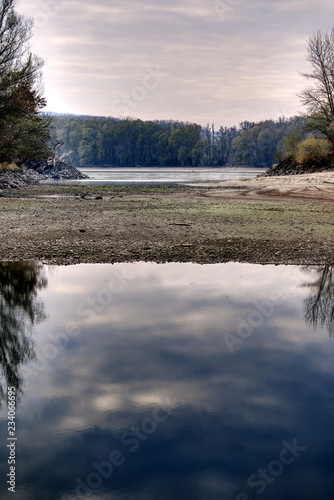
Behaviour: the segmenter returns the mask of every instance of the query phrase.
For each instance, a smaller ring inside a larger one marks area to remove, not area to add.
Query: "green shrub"
[[[297,149],[295,156],[296,163],[302,167],[327,167],[331,165],[334,156],[333,147],[332,143],[326,139],[318,138],[314,136],[310,136],[310,137],[306,139],[298,144]]]
[[[303,130],[300,126],[299,128],[288,131],[284,137],[279,148],[276,153],[276,157],[279,162],[286,160],[293,160],[296,154],[298,145],[302,141],[303,137]]]

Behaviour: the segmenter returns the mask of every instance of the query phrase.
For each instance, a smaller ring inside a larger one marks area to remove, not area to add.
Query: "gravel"
[[[252,185],[248,189],[244,182],[243,187],[165,187],[87,186],[83,188],[72,186],[30,186],[21,190],[5,190],[0,200],[0,220],[2,231],[0,246],[0,260],[37,260],[50,264],[59,264],[148,261],[155,262],[183,262],[214,263],[232,261],[256,263],[295,264],[300,265],[334,263],[333,215],[334,197],[316,198],[318,190],[301,197],[285,192],[283,196],[269,191],[264,193]]]

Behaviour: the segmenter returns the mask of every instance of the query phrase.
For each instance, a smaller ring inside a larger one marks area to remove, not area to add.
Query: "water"
[[[102,500],[185,500],[247,500],[259,498],[266,500],[323,500],[334,499],[333,459],[334,375],[333,268],[302,269],[292,266],[266,266],[230,263],[213,265],[140,263],[108,265],[82,265],[63,267],[43,267],[33,263],[0,263],[0,299],[2,387],[15,386],[22,399],[17,407],[16,452],[16,499],[21,500],[85,499]],[[6,486],[8,448],[4,446],[7,436],[7,407],[3,404],[0,423],[2,446],[0,451],[1,499],[13,498]]]
[[[46,181],[42,183],[51,184],[99,185],[170,185],[190,183],[220,181],[235,180],[254,177],[267,169],[262,169],[247,167],[201,168],[161,168],[80,168],[80,171],[89,176],[89,179],[77,181]]]

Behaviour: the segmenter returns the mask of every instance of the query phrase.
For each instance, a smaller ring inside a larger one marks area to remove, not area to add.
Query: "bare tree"
[[[308,115],[310,119],[311,129],[320,131],[334,144],[334,33],[333,29],[331,33],[318,31],[310,36],[308,43],[308,54],[307,59],[310,63],[312,68],[311,72],[302,74],[314,84],[303,91],[300,95],[303,105],[307,106]]]
[[[36,56],[30,53],[28,42],[32,36],[32,29],[33,23],[31,19],[19,14],[15,10],[16,0],[0,0],[0,92],[10,91],[20,83],[24,81],[25,83],[29,82],[35,89],[40,86],[41,72],[43,65],[43,61]]]
[[[304,301],[304,308],[306,325],[315,328],[327,328],[330,337],[334,337],[334,270],[333,266],[326,265],[321,268],[315,268],[317,275],[316,280],[312,283],[305,285],[313,290],[311,296]]]

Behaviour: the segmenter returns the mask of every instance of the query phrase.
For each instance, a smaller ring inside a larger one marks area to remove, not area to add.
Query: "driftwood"
[[[173,226],[171,225],[178,226],[184,226],[188,227],[192,225],[188,223],[171,223],[168,225]]]

